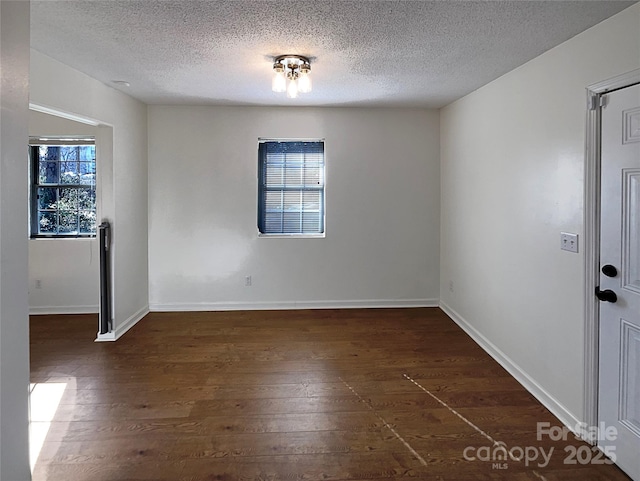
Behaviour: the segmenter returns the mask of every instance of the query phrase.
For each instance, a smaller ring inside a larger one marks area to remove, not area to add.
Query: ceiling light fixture
[[[272,85],[273,92],[286,92],[289,98],[296,98],[299,93],[306,93],[310,92],[312,88],[310,74],[311,68],[309,58],[298,55],[282,55],[275,58],[273,66],[274,74]]]

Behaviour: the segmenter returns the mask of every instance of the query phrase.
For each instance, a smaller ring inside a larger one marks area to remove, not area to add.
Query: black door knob
[[[613,303],[617,302],[617,296],[615,292],[609,289],[602,291],[597,287],[596,286],[595,294],[597,298],[601,301],[604,301]]]
[[[601,270],[602,272],[605,276],[613,278],[617,276],[618,272],[615,266],[608,264],[603,266]]]

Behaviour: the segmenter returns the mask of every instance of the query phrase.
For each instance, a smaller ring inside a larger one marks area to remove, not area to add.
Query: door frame
[[[584,292],[585,331],[584,376],[584,421],[587,426],[598,426],[598,385],[599,363],[599,302],[593,293],[599,284],[600,255],[600,201],[601,187],[600,183],[601,153],[601,102],[604,94],[640,83],[640,68],[632,71],[600,82],[587,87],[587,114],[586,121],[584,218],[585,273]],[[594,440],[589,439],[584,433],[580,433],[585,440],[594,444]]]

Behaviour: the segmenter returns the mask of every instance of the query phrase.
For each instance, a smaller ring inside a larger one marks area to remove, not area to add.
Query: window
[[[259,144],[259,181],[258,204],[258,226],[260,234],[303,235],[316,235],[324,233],[324,141],[267,141],[261,140]]]
[[[93,140],[77,139],[67,140],[32,139],[30,146],[31,172],[31,192],[30,213],[31,237],[93,237],[96,233],[96,173],[95,146]]]

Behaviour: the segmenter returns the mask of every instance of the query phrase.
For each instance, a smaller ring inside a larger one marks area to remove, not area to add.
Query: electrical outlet
[[[561,235],[561,250],[577,253],[578,251],[578,234],[562,232]]]
[[[252,285],[252,277],[250,276],[246,276],[245,279],[245,286],[249,287],[250,286]]]
[[[449,290],[450,292],[454,292],[454,285],[453,281],[450,281],[449,284]]]
[[[36,279],[35,282],[35,288],[37,289],[41,289],[42,287],[42,281],[40,279]]]

